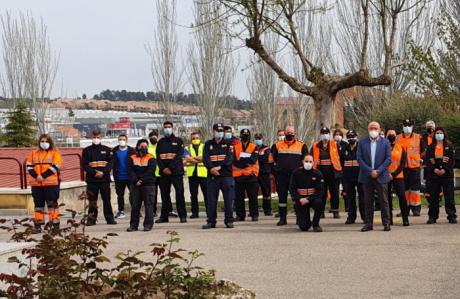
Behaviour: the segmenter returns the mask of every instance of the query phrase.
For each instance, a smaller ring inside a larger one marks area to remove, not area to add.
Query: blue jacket
[[[378,182],[382,184],[387,184],[390,180],[389,175],[388,168],[391,163],[391,147],[389,141],[381,137],[378,137],[374,165],[374,169],[377,170],[378,176]],[[365,137],[360,140],[358,145],[357,154],[357,159],[360,166],[360,170],[358,180],[361,183],[368,183],[371,178],[372,167],[371,152],[371,141],[369,137]]]

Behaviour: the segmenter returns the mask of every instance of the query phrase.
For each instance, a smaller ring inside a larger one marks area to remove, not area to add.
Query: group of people
[[[198,200],[199,188],[203,195],[207,220],[202,229],[212,229],[216,227],[218,198],[221,191],[224,203],[224,223],[227,228],[234,228],[234,222],[245,221],[247,215],[245,201],[247,196],[251,221],[259,221],[259,193],[263,194],[262,207],[265,216],[272,216],[271,185],[271,175],[275,178],[278,203],[278,226],[287,225],[288,199],[290,193],[299,230],[321,232],[320,219],[325,217],[326,203],[330,200],[330,210],[334,218],[340,218],[339,207],[340,193],[343,197],[345,209],[348,215],[345,224],[354,224],[359,215],[364,224],[362,232],[373,230],[374,209],[380,209],[384,231],[390,231],[393,224],[392,193],[398,197],[403,226],[409,226],[409,212],[420,217],[421,205],[421,183],[424,178],[429,206],[428,224],[434,224],[439,217],[440,195],[444,197],[448,223],[457,223],[454,195],[454,149],[444,129],[436,127],[433,121],[426,122],[426,132],[422,135],[413,132],[413,122],[408,119],[403,121],[402,134],[397,134],[395,129],[382,130],[377,122],[371,122],[368,127],[368,136],[358,139],[357,131],[336,129],[332,132],[327,128],[321,128],[319,140],[309,149],[306,144],[297,138],[293,126],[277,132],[277,142],[271,146],[265,145],[262,134],[252,135],[249,129],[241,130],[238,138],[234,135],[233,128],[219,123],[213,125],[212,138],[204,143],[198,131],[191,134],[191,145],[185,146],[181,138],[174,135],[173,123],[168,121],[163,124],[163,137],[159,138],[158,130],[153,130],[146,139],[138,140],[134,149],[128,145],[128,135],[118,136],[119,145],[112,149],[101,144],[102,135],[99,130],[92,131],[92,144],[82,151],[82,166],[86,174],[88,206],[87,225],[96,225],[98,217],[98,195],[102,197],[104,218],[107,224],[117,224],[116,219],[125,217],[125,194],[127,189],[131,208],[130,222],[127,232],[139,230],[142,204],[144,208],[143,231],[150,231],[154,225],[154,219],[157,214],[157,196],[159,188],[161,199],[161,210],[155,223],[166,223],[173,216],[179,218],[180,223],[187,223],[187,215],[184,192],[184,174],[188,177],[191,206],[190,218],[198,218],[200,208]],[[58,208],[59,188],[59,172],[62,165],[62,158],[49,135],[40,135],[37,149],[31,152],[27,161],[35,207],[35,231],[40,232],[45,220],[45,204],[50,220],[55,228],[59,227],[60,217]],[[118,212],[114,214],[110,198],[112,175],[118,200]],[[177,214],[173,211],[170,187],[174,187]],[[310,209],[314,210],[313,220],[310,216]]]

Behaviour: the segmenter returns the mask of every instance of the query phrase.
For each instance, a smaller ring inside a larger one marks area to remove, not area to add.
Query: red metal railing
[[[82,158],[81,154],[77,153],[68,153],[66,154],[62,154],[62,157],[69,157],[74,156],[72,157],[77,157],[79,162],[77,166],[76,167],[68,168],[67,169],[65,162],[62,169],[61,170],[61,171],[78,170],[80,174],[80,180],[83,181],[84,181],[84,171],[82,165]]]
[[[21,163],[18,159],[11,157],[0,157],[0,160],[7,160],[17,162],[14,164],[17,164],[19,171],[18,173],[13,173],[9,172],[5,173],[0,173],[0,176],[6,175],[7,176],[19,176],[20,186],[21,189],[26,189],[27,187],[27,185],[24,174],[25,165],[21,164]]]

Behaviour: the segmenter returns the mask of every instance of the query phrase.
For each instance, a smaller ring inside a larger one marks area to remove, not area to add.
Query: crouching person
[[[152,230],[154,222],[154,211],[155,185],[156,179],[155,175],[156,163],[154,156],[148,153],[148,140],[142,139],[137,142],[135,154],[131,155],[128,161],[128,168],[131,185],[131,191],[133,195],[133,205],[131,212],[130,227],[126,230],[129,232],[137,231],[138,229],[141,208],[143,202],[145,207],[144,227],[144,231],[148,231]]]
[[[323,177],[320,171],[313,169],[313,158],[311,155],[307,155],[303,160],[303,167],[294,171],[291,177],[289,190],[292,198],[295,203],[296,207],[297,224],[302,231],[308,231],[312,225],[313,227],[313,232],[322,232],[322,229],[319,224],[323,208],[322,200],[323,192],[323,186],[324,182]],[[310,220],[310,208],[314,209],[313,221]]]

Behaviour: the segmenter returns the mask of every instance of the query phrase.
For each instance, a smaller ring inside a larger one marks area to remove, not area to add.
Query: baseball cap
[[[323,127],[322,129],[321,127],[320,134],[329,134],[330,132],[329,128]]]
[[[217,131],[222,130],[224,130],[224,127],[222,123],[217,123],[213,125],[213,130]]]

